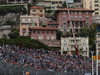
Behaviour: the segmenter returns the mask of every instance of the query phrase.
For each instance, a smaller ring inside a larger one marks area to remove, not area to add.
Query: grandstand
[[[27,49],[19,46],[13,45],[14,46],[4,45],[6,46],[1,46],[0,51],[0,75],[22,75],[22,74],[27,72],[31,73],[28,75],[36,75],[37,72],[37,75],[42,75],[40,74],[45,75],[83,75],[85,73],[91,73],[92,69],[91,60],[90,58],[78,56],[76,55],[72,56],[68,55],[61,55],[57,52],[56,51],[52,51],[40,49]],[[100,70],[100,65],[99,67],[99,72]]]

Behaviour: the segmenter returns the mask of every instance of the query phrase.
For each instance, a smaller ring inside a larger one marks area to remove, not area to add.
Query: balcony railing
[[[36,0],[37,2],[41,2],[45,0]]]
[[[32,21],[22,21],[19,23],[32,23]]]

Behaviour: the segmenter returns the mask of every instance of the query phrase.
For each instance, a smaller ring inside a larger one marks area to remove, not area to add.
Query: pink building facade
[[[20,16],[20,36],[29,36],[28,32],[29,34],[29,29],[28,31],[29,27],[42,27],[42,25],[48,25],[48,23],[50,20],[46,18],[36,16],[28,15],[24,15]]]
[[[30,27],[29,30],[30,35],[28,35],[32,38],[30,39],[35,39],[40,41],[41,42],[50,46],[53,45],[59,45],[60,44],[60,40],[57,40],[57,28],[43,27]]]
[[[92,14],[94,11],[90,9],[85,9],[79,8],[81,9],[76,8],[72,9],[74,8],[69,8],[70,14],[72,15],[70,15],[72,22],[74,28],[76,32],[79,32],[81,30],[79,29],[86,26],[89,27],[92,23]],[[70,31],[71,28],[70,21],[67,8],[58,8],[57,11],[57,21],[59,25],[58,24],[58,28],[62,31]]]
[[[38,27],[36,28],[35,26],[34,28],[30,28],[31,32],[30,30],[31,34],[30,37],[31,35],[31,39],[44,40],[56,40],[56,35],[57,29],[55,28],[49,28],[45,27],[47,28],[43,27]]]
[[[32,38],[30,39],[35,39],[41,41],[41,42],[51,46],[51,45],[55,46],[54,45],[60,44],[60,40],[57,40],[57,33],[58,23],[57,22],[53,22],[52,20],[46,18],[40,17],[29,15],[23,15],[25,16],[20,16],[20,36],[29,36]]]

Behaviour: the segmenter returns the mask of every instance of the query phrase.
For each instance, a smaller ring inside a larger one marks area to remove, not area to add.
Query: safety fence
[[[32,67],[26,67],[18,65],[15,65],[13,64],[0,62],[0,75],[85,75],[86,74],[87,75],[86,73],[83,73],[79,72],[81,73],[77,72],[54,72],[42,70],[37,70]],[[92,74],[89,72],[88,75],[90,75]],[[29,74],[27,74],[27,73],[28,73]]]

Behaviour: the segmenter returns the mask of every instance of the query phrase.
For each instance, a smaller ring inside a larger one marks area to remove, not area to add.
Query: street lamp
[[[94,75],[94,68],[93,57],[94,51],[91,51],[92,59],[92,75]]]
[[[98,45],[100,42],[100,41],[96,40],[95,39],[96,47],[96,75],[98,75]]]

